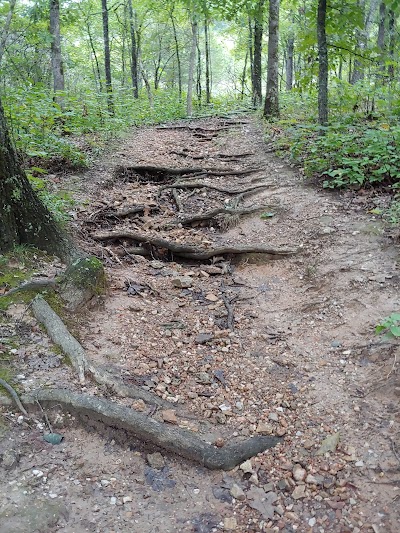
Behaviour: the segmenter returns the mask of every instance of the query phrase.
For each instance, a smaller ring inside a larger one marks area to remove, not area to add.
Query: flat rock
[[[256,433],[260,434],[261,435],[270,435],[274,434],[274,430],[271,424],[268,424],[264,422],[259,422],[256,429]]]
[[[292,493],[292,498],[296,500],[306,497],[306,486],[304,485],[297,485]]]
[[[244,501],[246,498],[245,494],[241,487],[235,483],[231,488],[230,491],[231,496],[237,500],[240,501]]]
[[[189,288],[193,285],[193,281],[190,277],[184,276],[180,276],[176,277],[171,280],[174,287],[181,288]]]
[[[302,465],[296,464],[295,464],[292,471],[293,477],[295,480],[296,481],[303,481],[306,477],[307,473],[305,469],[300,466]]]
[[[212,340],[214,337],[212,333],[199,333],[196,337],[195,341],[197,345],[198,344],[204,344]]]
[[[165,466],[165,461],[163,456],[158,452],[156,452],[151,454],[147,454],[147,461],[148,463],[152,468],[160,470],[161,469]]]
[[[228,531],[232,531],[236,529],[237,527],[237,521],[235,517],[226,517],[224,520],[224,530]]]
[[[162,410],[161,414],[164,421],[165,422],[167,422],[171,424],[178,424],[178,419],[177,419],[175,411],[172,409]]]

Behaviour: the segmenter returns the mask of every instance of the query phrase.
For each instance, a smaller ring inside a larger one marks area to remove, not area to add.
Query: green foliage
[[[34,174],[47,174],[46,170],[39,167],[32,167],[27,173],[27,176],[33,188],[43,203],[53,215],[56,220],[61,224],[65,224],[69,219],[68,211],[76,204],[69,193],[65,191],[58,191],[54,193],[49,190],[49,184],[43,179]]]
[[[389,316],[384,318],[375,328],[375,334],[384,334],[385,338],[392,339],[396,339],[400,337],[400,313],[393,313]]]

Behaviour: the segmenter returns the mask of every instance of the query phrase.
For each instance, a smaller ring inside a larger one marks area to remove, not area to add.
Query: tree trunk
[[[388,26],[389,42],[389,57],[390,63],[388,67],[388,75],[390,80],[393,80],[395,68],[394,67],[395,57],[394,57],[396,37],[395,33],[396,27],[396,21],[395,14],[394,10],[389,10],[388,16],[389,20]]]
[[[294,67],[293,69],[294,47],[294,37],[289,37],[287,44],[287,49],[286,54],[287,52],[286,63],[286,91],[291,91],[293,87],[293,75]]]
[[[192,30],[192,39],[190,55],[189,62],[188,79],[187,102],[187,115],[191,116],[193,112],[193,87],[195,64],[197,44],[197,21],[193,20],[191,24]]]
[[[199,42],[199,38],[198,37],[196,46],[197,50],[197,66],[196,89],[196,93],[198,102],[201,107],[202,99],[202,84],[201,80],[202,76],[202,64],[201,51]]]
[[[135,29],[134,20],[134,14],[133,9],[132,0],[129,0],[128,4],[129,14],[130,35],[131,41],[131,78],[134,98],[137,99],[139,98],[138,82],[138,53],[137,46]]]
[[[241,88],[240,99],[242,100],[244,99],[244,95],[246,80],[247,66],[249,54],[249,50],[247,48],[246,52],[244,65],[242,74],[241,79]]]
[[[109,31],[108,13],[107,0],[102,0],[102,11],[103,33],[104,50],[105,72],[106,87],[107,97],[107,105],[108,111],[110,115],[114,115],[114,107],[112,91],[111,63],[110,54]]]
[[[327,125],[328,121],[328,54],[326,34],[326,18],[327,0],[318,0],[317,27],[318,49],[319,64],[318,79],[318,108],[319,124],[323,126]]]
[[[210,54],[209,31],[209,23],[206,17],[204,24],[205,44],[205,69],[206,91],[206,103],[209,104],[211,100],[211,63]]]
[[[172,24],[173,30],[175,49],[178,71],[178,83],[179,101],[183,100],[182,99],[182,74],[180,57],[179,46],[176,29],[175,20],[173,16],[173,12],[171,10],[170,16]]]
[[[263,29],[264,7],[264,0],[259,0],[256,9],[256,13],[254,23],[254,43],[253,74],[253,104],[256,106],[260,106],[262,101],[262,45]]]
[[[9,10],[5,21],[4,26],[0,34],[0,64],[1,64],[4,53],[7,40],[9,33],[9,31],[13,14],[15,9],[16,0],[10,0],[9,5]]]
[[[279,117],[279,57],[279,14],[280,0],[269,0],[269,29],[268,52],[267,81],[267,85],[264,112],[264,118]]]
[[[68,260],[77,253],[67,237],[59,227],[48,210],[42,203],[34,192],[17,159],[16,153],[11,143],[2,106],[0,101],[0,229],[0,252],[4,252],[16,245],[29,244],[53,254],[60,256],[63,260]]]
[[[60,91],[64,91],[65,87],[64,80],[63,64],[61,50],[60,20],[60,9],[59,0],[50,0],[50,33],[52,38],[51,47],[51,62],[53,78],[53,84],[54,92]]]

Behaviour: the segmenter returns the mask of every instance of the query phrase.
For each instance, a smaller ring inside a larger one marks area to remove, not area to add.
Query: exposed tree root
[[[111,209],[108,207],[103,208],[91,214],[84,222],[94,222],[102,218],[113,218],[117,219],[126,217],[137,214],[142,213],[146,210],[150,211],[156,209],[153,207],[142,205],[136,205],[117,210]]]
[[[184,168],[155,167],[154,166],[134,166],[124,167],[120,166],[116,168],[115,173],[117,175],[129,176],[137,174],[151,181],[159,182],[168,181],[170,178],[178,176],[190,175],[225,176],[235,176],[246,175],[260,171],[262,168],[257,168],[240,170],[221,168],[222,169],[214,168],[188,167]]]
[[[78,373],[81,384],[85,383],[85,373],[91,374],[97,383],[107,386],[117,394],[124,397],[137,398],[141,399],[147,403],[161,407],[167,408],[171,408],[171,403],[135,385],[127,385],[121,380],[104,370],[94,365],[88,358],[84,349],[78,341],[71,335],[61,319],[39,294],[32,302],[32,308],[35,318],[42,323],[53,342],[61,347],[63,351],[70,359],[72,364]]]
[[[83,394],[79,394],[63,389],[41,389],[30,395],[25,395],[21,398],[25,405],[33,405],[38,401],[44,404],[57,404],[79,415],[87,416],[92,419],[99,421],[114,428],[123,429],[144,442],[153,444],[211,469],[230,470],[247,459],[272,447],[280,442],[280,438],[269,436],[256,436],[243,441],[233,442],[221,448],[216,447],[206,442],[190,431],[159,422],[146,415],[137,412],[127,407],[119,405],[111,401]]]
[[[29,416],[20,399],[17,393],[11,385],[6,381],[1,378],[0,379],[0,386],[2,386],[11,396],[21,413],[25,416],[29,418]]]
[[[192,216],[179,218],[172,222],[175,224],[189,225],[195,222],[199,222],[211,220],[219,215],[223,215],[240,216],[253,213],[265,209],[271,209],[271,206],[256,206],[252,207],[240,209],[226,208],[218,208],[202,213],[198,213]]]
[[[227,124],[226,126],[222,126],[214,128],[206,128],[198,126],[181,125],[165,126],[159,126],[155,128],[158,130],[187,130],[195,132],[213,133],[230,129],[237,124],[233,122],[231,125]]]
[[[108,232],[99,232],[92,235],[95,240],[103,241],[116,240],[130,240],[143,243],[161,249],[168,250],[174,255],[187,259],[200,260],[200,261],[209,259],[215,256],[230,254],[243,254],[258,253],[271,255],[281,257],[292,255],[296,253],[296,250],[284,248],[279,249],[257,244],[251,245],[223,246],[214,248],[204,249],[191,245],[177,243],[158,237],[137,232],[127,231],[112,231]]]
[[[223,187],[215,185],[202,182],[192,181],[194,182],[179,182],[169,185],[164,185],[160,187],[160,191],[171,188],[191,189],[198,188],[206,188],[220,192],[230,194],[240,195],[248,192],[257,190],[267,188],[267,185],[262,185],[252,186],[247,188],[241,189],[230,189]]]
[[[51,278],[49,279],[44,279],[27,281],[18,286],[11,289],[5,293],[0,296],[0,298],[9,296],[14,293],[21,291],[36,291],[40,292],[46,289],[55,289],[56,285],[56,278]]]

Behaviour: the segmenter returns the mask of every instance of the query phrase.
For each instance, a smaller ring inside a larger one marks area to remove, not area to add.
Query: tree
[[[107,0],[102,0],[102,11],[103,31],[104,53],[105,74],[107,97],[107,105],[109,114],[112,115],[114,114],[114,107],[112,91],[111,61],[110,49],[109,34],[109,28],[108,11]]]
[[[268,55],[267,78],[267,85],[264,112],[264,117],[267,118],[279,116],[279,48],[279,14],[280,0],[270,0],[269,5],[269,28]]]
[[[264,0],[259,0],[257,4],[254,19],[254,27],[253,31],[254,41],[253,54],[252,71],[253,75],[252,78],[253,100],[253,104],[258,107],[262,101],[262,43],[264,20]]]
[[[326,18],[327,0],[318,0],[317,23],[318,56],[319,65],[318,76],[318,116],[320,125],[325,126],[328,122],[328,54],[326,34]]]
[[[195,14],[191,23],[192,33],[192,37],[189,62],[188,78],[187,101],[187,113],[189,116],[192,115],[193,109],[193,88],[194,74],[197,44],[198,25],[197,20]]]
[[[7,40],[9,33],[11,22],[15,8],[16,2],[16,0],[10,0],[9,6],[9,10],[7,14],[4,26],[1,31],[0,34],[0,63],[1,65],[2,58],[4,53]]]
[[[19,163],[9,135],[2,105],[0,100],[0,225],[1,229],[0,236],[0,252],[4,252],[16,245],[25,244],[31,244],[50,253],[54,253],[65,259],[72,257],[75,253],[73,246],[47,209],[42,203],[33,190]]]
[[[54,92],[60,91],[64,91],[65,88],[64,83],[64,73],[61,49],[60,20],[60,9],[59,0],[50,0],[50,33],[52,38],[51,45],[51,60],[53,79],[53,84]]]

